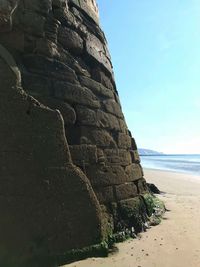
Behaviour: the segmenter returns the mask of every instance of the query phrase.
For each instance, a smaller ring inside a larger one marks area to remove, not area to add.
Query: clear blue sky
[[[123,109],[127,123],[139,147],[152,149],[168,153],[200,153],[200,15],[200,0],[98,0],[100,15],[101,25],[106,35],[110,50],[114,67],[115,77]]]

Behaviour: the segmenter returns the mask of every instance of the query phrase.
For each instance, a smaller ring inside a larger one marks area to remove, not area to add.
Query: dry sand
[[[159,188],[159,189],[167,193],[159,197],[165,202],[166,208],[171,210],[165,214],[162,222],[159,226],[153,227],[146,232],[141,234],[141,239],[129,240],[123,243],[117,245],[119,252],[109,256],[108,258],[92,258],[70,264],[65,266],[78,267],[160,267],[200,267],[200,177],[190,175],[154,170],[145,169],[145,177],[148,181],[156,184]]]

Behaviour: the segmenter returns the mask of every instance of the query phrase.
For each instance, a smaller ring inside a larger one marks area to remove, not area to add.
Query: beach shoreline
[[[200,155],[198,154],[194,155],[188,154],[180,154],[178,155],[169,155],[157,156],[159,155],[151,156],[142,156],[140,157],[141,161],[141,164],[143,168],[152,169],[162,171],[168,171],[181,174],[185,174],[197,176],[200,176]]]
[[[200,199],[200,177],[192,175],[167,171],[148,169],[144,169],[144,176],[148,183],[154,183],[164,194],[159,195],[159,198],[165,202],[166,207],[169,211],[165,213],[162,221],[160,225],[153,227],[146,232],[142,233],[140,239],[127,240],[126,242],[117,244],[118,252],[110,255],[106,258],[92,258],[77,262],[72,263],[64,266],[77,267],[154,267],[196,267],[200,266],[200,211],[199,207]]]
[[[171,170],[159,168],[147,167],[149,168],[143,167],[143,170],[146,170],[146,172],[153,171],[157,172],[155,171],[170,173],[177,173],[179,175],[187,175],[198,178],[200,177],[200,175],[199,175],[195,173],[190,172],[188,171],[189,172],[183,171],[181,172],[177,170]]]
[[[175,172],[175,171],[162,170],[152,169],[143,168],[144,173],[144,177],[147,181],[149,183],[154,183],[159,189],[167,194],[182,195],[190,196],[195,195],[200,195],[200,176],[193,174]]]

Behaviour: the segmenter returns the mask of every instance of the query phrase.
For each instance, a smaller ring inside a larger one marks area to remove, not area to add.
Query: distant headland
[[[138,148],[139,155],[142,156],[149,156],[153,155],[151,156],[160,155],[166,155],[162,152],[160,152],[148,149],[140,148]]]

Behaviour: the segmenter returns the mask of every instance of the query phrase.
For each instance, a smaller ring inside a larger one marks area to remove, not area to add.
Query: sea
[[[200,154],[193,154],[195,155],[189,154],[182,154],[176,155],[172,154],[174,155],[150,155],[140,156],[141,160],[142,167],[145,168],[163,170],[165,170],[177,172],[186,173],[200,176]]]

